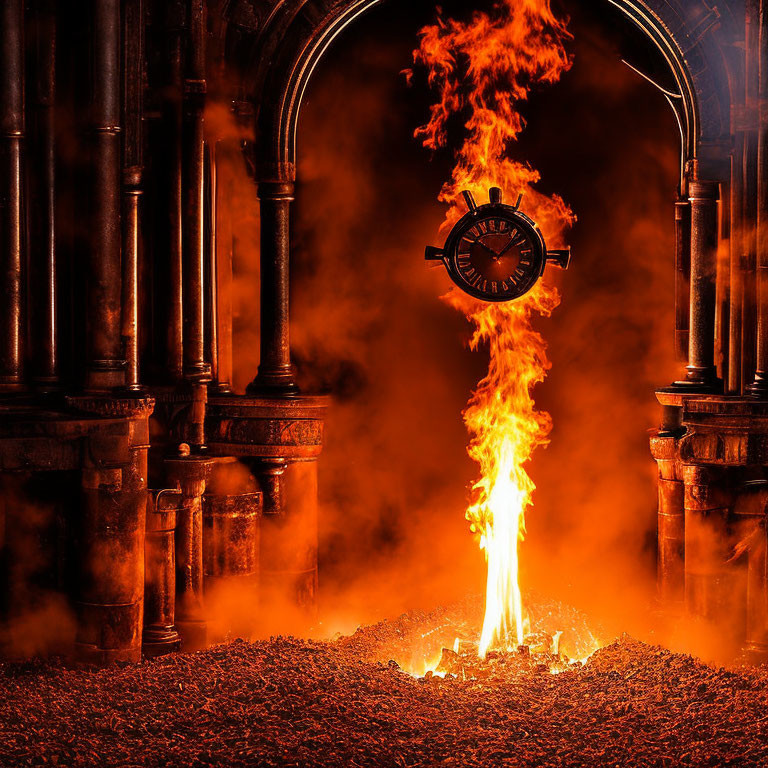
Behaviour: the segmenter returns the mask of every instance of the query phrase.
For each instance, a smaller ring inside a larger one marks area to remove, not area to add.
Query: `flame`
[[[414,62],[427,67],[430,85],[439,92],[439,100],[432,106],[429,122],[415,131],[425,147],[435,151],[448,143],[449,123],[458,116],[465,119],[466,138],[458,152],[451,180],[444,185],[439,198],[450,206],[442,229],[449,229],[464,213],[460,191],[469,189],[479,200],[491,186],[500,186],[508,196],[524,193],[523,210],[538,222],[550,245],[559,244],[565,231],[576,219],[561,197],[545,195],[532,187],[541,177],[530,165],[509,157],[509,149],[526,125],[518,109],[536,84],[555,83],[572,64],[564,46],[569,37],[565,22],[555,17],[547,0],[503,0],[489,13],[475,12],[467,23],[443,18],[420,31],[420,46],[414,53]],[[487,344],[490,352],[489,372],[476,389],[463,416],[471,437],[469,454],[480,466],[480,478],[473,487],[473,498],[466,515],[485,552],[488,568],[485,616],[479,650],[482,657],[492,647],[509,648],[524,642],[524,613],[518,579],[518,550],[525,533],[525,511],[531,504],[535,486],[525,468],[535,448],[546,443],[552,425],[549,415],[536,409],[530,390],[544,379],[549,368],[544,338],[531,326],[535,315],[549,316],[560,301],[556,289],[542,281],[521,300],[503,304],[482,303],[455,289],[443,298],[475,324],[471,349]]]

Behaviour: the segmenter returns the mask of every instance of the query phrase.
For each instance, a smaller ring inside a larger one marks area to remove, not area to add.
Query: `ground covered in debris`
[[[237,641],[193,655],[171,657],[110,670],[73,669],[55,661],[0,665],[0,765],[125,766],[465,766],[634,765],[758,766],[768,764],[768,670],[711,668],[691,658],[625,638],[601,648],[585,663],[554,674],[521,654],[494,665],[484,679],[456,676],[417,678],[386,658],[411,649],[413,639],[424,636],[434,645],[439,634],[455,631],[444,608],[432,614],[410,614],[332,642],[314,642],[280,638],[256,643]]]

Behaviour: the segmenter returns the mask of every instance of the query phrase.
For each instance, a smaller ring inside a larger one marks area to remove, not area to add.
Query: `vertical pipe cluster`
[[[23,384],[23,350],[22,346],[23,304],[23,234],[24,230],[22,190],[23,186],[24,98],[24,20],[22,0],[4,0],[0,5],[0,118],[0,276],[2,280],[3,298],[0,304],[0,391],[11,391],[21,389]]]
[[[29,228],[29,276],[27,293],[28,297],[31,356],[30,362],[31,384],[40,389],[55,388],[59,382],[59,371],[57,325],[57,300],[56,187],[55,131],[56,64],[56,29],[55,4],[53,0],[36,0],[31,7],[30,72],[31,70],[29,145],[29,204],[28,208]]]
[[[92,0],[92,28],[90,37],[91,71],[88,142],[89,146],[88,184],[90,217],[86,285],[86,390],[103,391],[123,385],[125,361],[122,357],[121,330],[121,266],[120,163],[121,159],[120,126],[121,61],[120,50],[120,0]]]

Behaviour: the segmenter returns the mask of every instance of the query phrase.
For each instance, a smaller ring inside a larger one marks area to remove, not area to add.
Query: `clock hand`
[[[475,242],[491,254],[494,258],[498,258],[500,255],[493,249],[489,246],[484,243],[479,239]]]
[[[513,237],[507,244],[498,254],[498,258],[500,258],[512,247],[520,241],[517,237]]]

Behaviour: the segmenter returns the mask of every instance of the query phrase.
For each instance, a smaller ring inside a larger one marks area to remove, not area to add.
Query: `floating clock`
[[[535,222],[519,210],[522,194],[514,206],[503,204],[501,188],[492,187],[489,194],[490,203],[478,206],[470,192],[462,192],[469,211],[455,226],[449,235],[443,249],[428,246],[426,250],[426,260],[442,261],[455,284],[471,296],[488,302],[506,302],[520,298],[529,292],[543,275],[547,263],[552,263],[564,269],[568,269],[571,254],[570,249],[548,251],[542,234]]]

